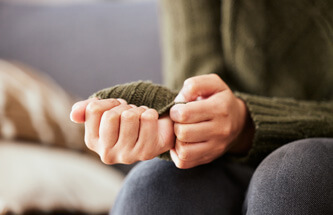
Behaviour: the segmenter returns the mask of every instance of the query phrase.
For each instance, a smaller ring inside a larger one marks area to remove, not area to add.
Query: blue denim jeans
[[[242,214],[259,215],[276,214],[293,214],[297,215],[314,214],[333,214],[333,139],[323,138],[301,140],[287,144],[273,152],[255,169],[247,166],[229,162],[221,158],[216,160],[212,163],[185,170],[177,169],[173,163],[157,159],[140,163],[129,173],[113,207],[111,213],[113,215],[146,215],[165,214],[180,215],[229,214],[233,215]]]

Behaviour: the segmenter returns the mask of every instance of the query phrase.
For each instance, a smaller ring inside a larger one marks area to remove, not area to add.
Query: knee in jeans
[[[142,162],[135,167],[129,174],[126,178],[123,188],[132,195],[136,195],[138,193],[141,200],[144,193],[149,193],[149,195],[159,195],[159,192],[163,192],[162,188],[166,187],[162,185],[166,183],[166,177],[173,165],[171,162],[163,161],[158,159],[154,159],[154,160]]]
[[[112,209],[111,214],[119,215],[136,214],[148,214],[154,211],[153,206],[158,208],[164,202],[160,200],[163,198],[166,187],[165,185],[166,179],[165,175],[171,167],[172,163],[170,162],[164,161],[157,159],[148,161],[142,162],[135,166],[130,172],[127,176],[125,180],[121,190]]]
[[[274,169],[280,171],[278,173],[291,175],[292,174],[306,174],[311,173],[311,176],[314,172],[321,171],[326,171],[331,167],[333,156],[332,157],[333,149],[333,139],[317,138],[310,139],[305,139],[296,141],[285,145],[278,149],[272,153],[262,162],[258,168],[269,169]]]
[[[285,205],[291,204],[295,209],[298,204],[300,208],[307,209],[311,208],[317,210],[329,210],[333,209],[330,205],[333,199],[332,193],[328,191],[333,189],[333,177],[332,173],[333,153],[333,139],[314,138],[296,141],[288,144],[278,149],[272,153],[259,165],[252,178],[248,192],[248,205],[261,205],[266,202],[274,202],[276,206],[278,203],[289,202]],[[278,207],[283,209],[283,206]]]
[[[332,155],[333,151],[333,139],[317,139],[306,139],[293,142],[286,145],[278,149],[271,154],[261,163],[257,169],[257,172],[266,176],[272,175],[275,179],[270,182],[280,183],[286,180],[290,183],[291,181],[299,183],[303,182],[307,184],[309,179],[314,180],[317,178],[322,178],[323,176],[332,177],[329,170],[332,169],[333,157]]]

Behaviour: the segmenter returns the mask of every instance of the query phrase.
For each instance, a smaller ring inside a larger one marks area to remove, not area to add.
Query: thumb
[[[223,90],[229,89],[228,87],[217,74],[209,74],[207,75],[202,75],[193,77],[188,79],[184,81],[184,83],[183,87],[175,99],[175,102],[188,102],[198,100],[202,98],[206,98],[218,92],[225,91]]]

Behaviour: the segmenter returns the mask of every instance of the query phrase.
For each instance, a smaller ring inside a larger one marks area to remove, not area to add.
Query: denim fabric
[[[241,207],[249,181],[253,172],[251,168],[225,162],[223,159],[219,159],[209,164],[186,170],[179,169],[171,162],[158,159],[154,159],[140,163],[129,173],[114,205],[111,214],[116,215],[151,215],[155,214],[168,215],[184,215],[189,214],[194,215],[213,214],[217,214],[223,211],[228,211],[226,214],[241,214]]]
[[[249,167],[229,162],[221,158],[209,164],[186,170],[177,169],[173,163],[157,159],[139,163],[128,175],[111,212],[112,215],[144,215],[167,214],[178,215],[230,214],[235,215],[240,214],[243,206],[243,214],[303,214],[333,214],[333,139],[307,139],[288,144],[278,149],[267,157],[258,167],[255,171]]]
[[[284,146],[275,151],[271,154],[259,165],[252,178],[249,187],[246,200],[244,204],[244,214],[253,215],[267,215],[271,214],[278,215],[290,214],[297,215],[324,215],[333,214],[333,139],[309,139],[297,141]]]

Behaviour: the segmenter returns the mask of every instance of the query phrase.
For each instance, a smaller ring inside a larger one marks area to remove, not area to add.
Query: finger
[[[170,117],[174,122],[183,123],[195,123],[212,120],[215,116],[214,112],[214,103],[212,103],[207,100],[202,100],[198,101],[190,102],[186,104],[177,104],[173,106],[170,110]]]
[[[147,110],[149,109],[147,106],[143,105],[141,106],[139,106]]]
[[[158,119],[158,130],[159,136],[158,140],[160,149],[161,149],[160,153],[162,153],[171,149],[172,148],[174,148],[175,142],[175,138],[173,122],[168,116],[163,116]]]
[[[214,131],[217,129],[213,126],[214,124],[210,121],[205,121],[207,122],[203,122],[191,124],[186,124],[174,123],[174,132],[178,140],[182,141],[183,142],[191,142],[189,143],[202,142],[207,141],[215,136]]]
[[[215,93],[220,92],[226,89],[228,89],[228,87],[217,74],[209,74],[208,75],[204,75],[192,77],[184,81],[184,85],[179,94],[175,99],[176,102],[187,102],[194,101],[199,97],[204,97],[202,98],[208,97]]]
[[[104,99],[106,100],[101,100],[93,101],[88,104],[86,108],[85,115],[86,122],[85,123],[85,136],[86,140],[90,140],[97,139],[99,136],[99,126],[102,115],[105,111],[109,110],[121,104],[120,103],[119,101],[115,99]]]
[[[127,104],[127,101],[123,99],[119,98],[117,100],[122,104]]]
[[[85,111],[87,106],[90,102],[98,100],[97,98],[91,98],[86,100],[77,102],[72,106],[72,109],[70,114],[70,118],[73,122],[80,123],[84,123],[85,121]]]
[[[119,139],[120,128],[121,122],[121,114],[125,111],[130,109],[131,107],[128,105],[120,105],[110,110],[105,111],[102,116],[100,126],[99,133],[100,143],[103,144],[103,148],[110,148],[114,146]]]
[[[141,107],[136,107],[138,108],[134,108],[126,110],[121,114],[120,128],[119,137],[118,143],[122,144],[126,144],[126,147],[131,149],[134,147],[139,135],[140,125],[140,120],[141,114],[147,109],[145,109]]]
[[[175,149],[171,149],[170,152],[170,154],[171,158],[177,167],[181,169],[187,169],[195,167],[203,164],[207,164],[208,163],[212,161],[208,158],[203,157],[202,159],[198,160],[188,161],[184,161],[179,158],[177,153]]]
[[[188,143],[177,140],[176,139],[175,147],[174,149],[176,153],[179,160],[184,162],[188,162],[204,160],[214,160],[218,154],[219,157],[220,155],[225,153],[228,148],[227,144],[223,143],[216,144],[216,142],[212,141],[203,142],[195,143]]]
[[[135,146],[135,151],[136,151],[141,154],[140,159],[141,160],[148,160],[154,157],[155,156],[155,152],[158,144],[158,136],[157,132],[158,128],[158,114],[156,110],[152,109],[147,109],[146,111],[142,113],[141,118],[139,136],[137,143]]]
[[[206,152],[211,152],[212,149],[213,151],[213,146],[211,145],[207,142],[189,143],[180,141],[177,139],[176,138],[175,148],[174,148],[176,152],[179,159],[183,161],[191,161],[203,159],[206,154]]]

